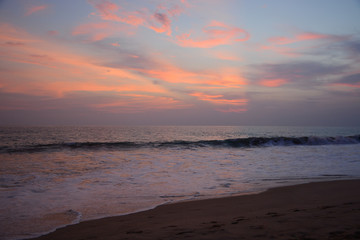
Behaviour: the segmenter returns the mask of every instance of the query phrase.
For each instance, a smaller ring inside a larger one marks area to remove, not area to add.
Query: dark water
[[[216,127],[212,126],[176,127],[0,127],[0,219],[1,239],[12,239],[28,237],[50,231],[57,227],[84,220],[128,213],[148,209],[163,203],[191,199],[219,197],[261,191],[271,187],[313,181],[360,178],[360,128],[312,128],[290,127]]]

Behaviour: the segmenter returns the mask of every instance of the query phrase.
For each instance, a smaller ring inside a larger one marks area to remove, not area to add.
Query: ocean
[[[0,239],[20,239],[34,237],[54,230],[59,227],[87,220],[126,214],[153,208],[159,205],[179,201],[221,197],[254,193],[273,187],[317,181],[360,178],[360,128],[320,127],[263,127],[241,126],[163,126],[105,127],[95,126],[73,127],[0,127]]]

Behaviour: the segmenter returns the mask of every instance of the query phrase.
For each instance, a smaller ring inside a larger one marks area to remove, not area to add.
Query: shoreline
[[[289,186],[273,188],[260,193],[211,199],[195,200],[164,204],[148,210],[131,214],[86,221],[60,228],[55,231],[42,236],[30,239],[44,240],[49,239],[197,239],[280,239],[360,239],[360,224],[357,223],[360,218],[360,179],[357,180],[341,180],[321,182],[315,182]]]

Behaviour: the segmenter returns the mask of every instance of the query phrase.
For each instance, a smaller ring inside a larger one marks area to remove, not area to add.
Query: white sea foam
[[[283,137],[273,134],[246,134],[232,127],[231,131],[236,131],[231,136],[229,128],[221,128],[209,130],[208,135],[202,138],[196,135],[194,128],[189,128],[188,137],[183,133],[178,137],[170,136],[169,128],[165,129],[167,136],[166,141],[160,141],[158,132],[153,139],[147,136],[153,142],[171,142],[179,138],[193,143],[211,141],[213,145],[189,147],[185,144],[172,147],[133,147],[125,149],[93,148],[62,148],[40,151],[1,153],[0,202],[0,229],[7,229],[1,233],[0,239],[12,239],[28,237],[53,230],[57,227],[90,219],[125,214],[151,208],[166,203],[191,199],[208,198],[262,191],[270,187],[322,180],[360,178],[360,144],[352,144],[347,137],[327,137],[322,133],[308,139],[313,144],[288,144],[288,139],[300,139],[304,135],[296,136],[295,132],[282,133]],[[251,139],[266,140],[266,147],[219,147],[214,140],[228,144],[232,142],[226,139],[238,139],[239,137]],[[317,144],[327,138],[339,145]],[[120,141],[140,142],[136,139],[117,138]],[[326,136],[341,136],[339,131],[329,135],[328,128]],[[360,134],[349,130],[344,136]],[[216,136],[215,132],[224,134]],[[81,142],[88,142],[81,138]],[[40,140],[33,143],[39,144]],[[64,138],[65,142],[71,142]]]

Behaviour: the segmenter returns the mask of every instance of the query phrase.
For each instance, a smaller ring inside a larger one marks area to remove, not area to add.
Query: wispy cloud
[[[305,33],[301,33],[291,38],[287,37],[274,37],[267,40],[271,43],[273,43],[279,45],[283,45],[290,44],[302,41],[314,40],[321,39],[334,39],[334,36],[330,35],[314,33],[310,32],[303,32]]]
[[[238,55],[228,51],[211,51],[210,54],[216,58],[216,59],[230,61],[242,61],[242,58]]]
[[[195,92],[190,94],[190,95],[195,97],[202,101],[208,102],[215,105],[220,106],[222,107],[220,108],[215,109],[222,112],[240,112],[247,111],[246,106],[248,102],[248,99],[242,98],[235,98],[229,99],[224,97],[224,95],[218,94],[220,95],[215,95],[207,94],[200,92]]]
[[[83,35],[88,36],[90,41],[94,42],[99,41],[112,35],[116,32],[120,30],[120,27],[116,26],[113,25],[108,22],[101,22],[97,23],[91,23],[83,24],[78,26],[72,31],[72,35],[76,36],[79,35]]]
[[[287,83],[288,81],[287,79],[283,79],[279,78],[280,79],[264,79],[259,82],[260,85],[268,87],[278,87],[283,85]]]
[[[193,88],[195,87],[199,89],[214,88],[240,88],[248,84],[247,80],[244,78],[238,68],[233,68],[229,67],[225,68],[218,68],[211,70],[190,70],[180,67],[175,64],[164,58],[165,59],[157,59],[156,64],[153,64],[151,68],[138,68],[133,67],[132,69],[146,75],[147,76],[158,81],[175,84],[186,84],[182,87]]]
[[[88,2],[92,4],[96,9],[98,12],[101,19],[105,20],[121,22],[136,26],[141,25],[143,24],[145,20],[143,14],[139,11],[135,11],[133,12],[122,10],[122,8],[118,5],[109,1],[103,0],[88,0]]]
[[[342,36],[327,34],[323,34],[311,32],[301,32],[292,37],[286,37],[282,36],[278,37],[272,37],[268,39],[268,43],[260,46],[260,50],[269,50],[277,53],[283,55],[287,56],[296,57],[301,55],[310,49],[317,48],[319,44],[326,45],[331,43],[343,41],[349,38],[346,36]],[[308,43],[305,46],[304,43]]]
[[[172,33],[172,19],[177,16],[181,14],[186,6],[184,2],[177,4],[159,4],[155,10],[153,10],[146,8],[141,8],[141,9],[132,11],[125,9],[121,6],[109,1],[103,0],[88,0],[88,2],[94,6],[98,13],[94,13],[97,15],[103,20],[119,22],[134,26],[136,27],[141,26],[151,29],[158,33],[164,33],[170,36]]]
[[[149,24],[149,28],[159,33],[167,33],[167,35],[171,35],[171,21],[167,15],[163,13],[156,13],[152,15],[151,20],[152,20],[150,26]]]
[[[221,45],[230,45],[240,41],[246,41],[250,38],[250,34],[246,30],[236,27],[231,26],[217,21],[213,21],[202,29],[202,36],[197,37],[193,38],[191,33],[184,34],[177,36],[177,43],[181,46],[185,47],[204,48],[210,48]]]
[[[325,64],[317,62],[311,61],[292,61],[287,63],[271,64],[264,64],[253,66],[253,73],[248,75],[248,78],[254,82],[264,86],[270,87],[274,87],[281,86],[285,84],[289,87],[301,87],[308,88],[312,86],[316,86],[321,85],[326,83],[326,79],[330,78],[334,78],[336,76],[341,76],[349,67],[345,65],[329,64]]]
[[[38,6],[33,6],[28,8],[26,11],[25,16],[29,16],[37,12],[42,11],[48,8],[48,5],[36,5]]]
[[[336,86],[340,86],[354,88],[360,88],[360,73],[355,73],[357,74],[348,75],[343,77],[336,81],[332,84],[330,85]]]
[[[141,94],[123,94],[113,99],[106,100],[101,103],[96,103],[92,104],[93,107],[102,111],[110,112],[115,113],[136,113],[150,111],[154,111],[170,109],[179,109],[188,108],[192,106],[182,102],[172,97],[158,96],[147,95]]]
[[[282,55],[290,57],[296,57],[302,54],[296,51],[296,49],[289,47],[280,46],[274,45],[263,45],[258,49],[263,50],[268,50],[276,53]]]
[[[47,30],[47,34],[50,36],[54,36],[58,35],[58,31],[53,30],[49,30],[48,32]]]
[[[330,50],[336,51],[336,52],[344,55],[346,57],[344,58],[350,59],[356,63],[357,66],[360,62],[360,39],[353,37],[355,38],[351,38],[346,41],[343,42],[335,47],[334,47]],[[325,54],[326,54],[326,52],[322,53]]]
[[[66,99],[72,93],[86,92],[90,94],[98,96],[98,100],[104,97],[104,93],[117,96],[111,101],[105,101],[103,105],[97,105],[91,102],[84,102],[84,106],[92,107],[99,109],[102,107],[108,109],[113,109],[121,102],[130,104],[128,108],[135,107],[137,101],[149,104],[143,104],[143,109],[152,105],[157,106],[158,109],[180,108],[185,106],[185,104],[174,98],[170,101],[169,92],[160,85],[153,84],[153,82],[140,74],[138,74],[130,69],[122,69],[103,66],[96,63],[100,61],[88,56],[77,53],[65,47],[60,47],[54,43],[36,37],[20,29],[15,28],[10,25],[2,26],[2,31],[0,35],[0,42],[12,41],[17,42],[21,40],[21,44],[16,44],[10,48],[6,45],[0,45],[0,59],[7,62],[12,70],[1,70],[1,93],[30,95],[50,99]],[[15,105],[21,108],[23,107],[30,109],[20,98]],[[162,103],[167,99],[167,104]]]

